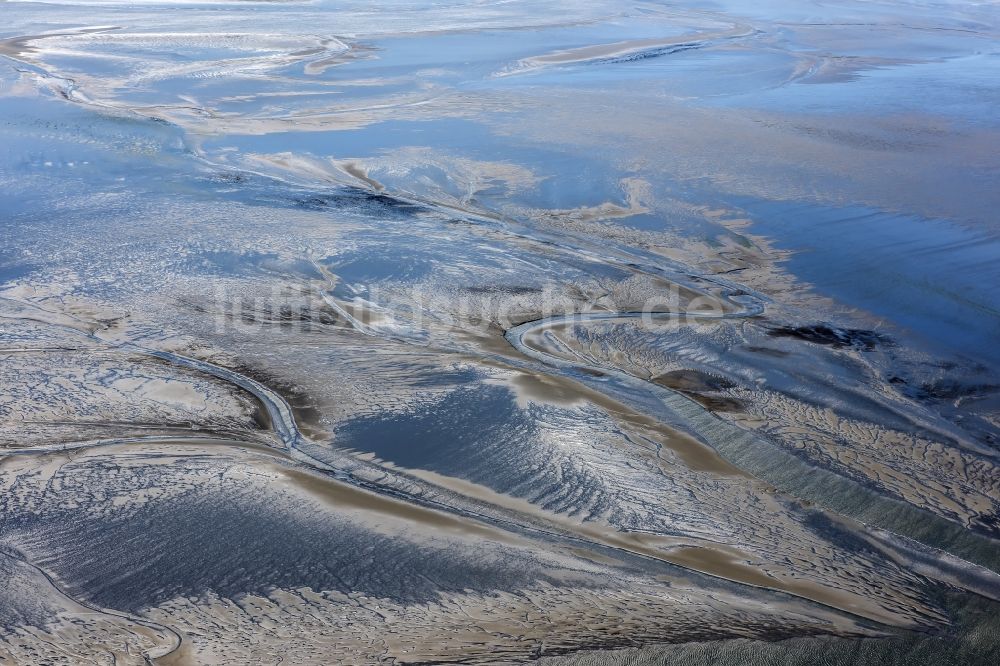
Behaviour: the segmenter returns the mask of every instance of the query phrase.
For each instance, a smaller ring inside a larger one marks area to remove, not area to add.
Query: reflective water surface
[[[934,1],[742,2],[319,0],[0,0],[0,553],[0,660],[10,664],[481,663],[816,663],[995,663],[1000,652],[1000,225],[1000,58],[996,4]]]

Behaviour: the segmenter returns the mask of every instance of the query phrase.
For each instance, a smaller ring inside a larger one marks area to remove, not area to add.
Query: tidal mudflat
[[[0,0],[0,577],[0,664],[536,663],[541,664],[994,664],[1000,661],[1000,55],[1000,9],[990,2],[737,2],[298,0]]]

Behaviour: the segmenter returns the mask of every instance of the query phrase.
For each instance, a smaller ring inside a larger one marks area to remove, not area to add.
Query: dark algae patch
[[[861,351],[873,351],[877,348],[892,346],[893,342],[891,338],[875,331],[849,328],[839,328],[824,324],[816,324],[807,326],[791,327],[780,327],[769,330],[769,336],[780,338],[793,338],[814,344],[828,346],[839,349],[851,348]]]

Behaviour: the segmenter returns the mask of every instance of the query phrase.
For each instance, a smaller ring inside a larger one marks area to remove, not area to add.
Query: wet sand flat
[[[416,2],[187,0],[0,2],[0,574],[0,662],[16,664],[470,663],[807,663],[821,652],[830,664],[995,663],[1000,577],[1000,298],[995,291],[1000,140],[996,6],[970,3],[751,2]]]

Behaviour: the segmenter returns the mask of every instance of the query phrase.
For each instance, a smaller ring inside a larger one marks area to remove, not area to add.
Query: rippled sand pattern
[[[996,6],[953,2],[630,2],[259,0],[0,0],[0,541],[0,663],[7,664],[936,664],[995,664],[1000,658],[1000,299],[998,59]]]

